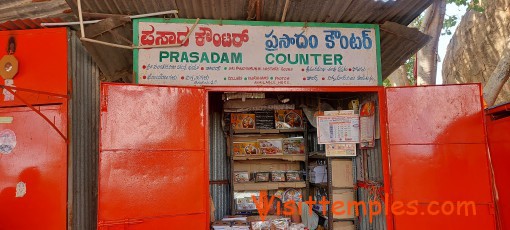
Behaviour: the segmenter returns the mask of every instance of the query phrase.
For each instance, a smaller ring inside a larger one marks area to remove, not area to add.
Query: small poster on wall
[[[359,117],[356,115],[346,115],[342,116],[317,116],[317,129],[318,143],[321,144],[344,143],[359,143]]]
[[[361,107],[360,116],[360,138],[361,148],[373,148],[375,145],[375,104],[372,100],[371,102],[364,103]]]
[[[325,145],[326,149],[325,153],[327,157],[334,156],[356,156],[356,144],[354,143],[350,143],[346,144],[327,144]]]

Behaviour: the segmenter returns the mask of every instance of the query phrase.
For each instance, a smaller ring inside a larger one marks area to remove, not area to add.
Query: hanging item
[[[360,114],[360,148],[373,148],[375,145],[375,101],[368,101],[370,102],[363,103],[361,107]]]
[[[18,61],[14,55],[15,49],[16,48],[15,41],[13,37],[12,37],[10,38],[9,39],[8,46],[7,55],[4,55],[0,60],[0,75],[4,80],[8,80],[13,79],[18,72]]]
[[[0,60],[0,74],[4,80],[6,80],[13,79],[18,72],[18,60],[13,56],[15,55],[4,55]]]

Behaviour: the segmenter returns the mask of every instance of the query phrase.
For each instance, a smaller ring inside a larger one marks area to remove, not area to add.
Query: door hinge
[[[107,112],[108,106],[108,97],[107,90],[103,88],[102,90],[101,88],[101,99],[100,108],[101,112]]]

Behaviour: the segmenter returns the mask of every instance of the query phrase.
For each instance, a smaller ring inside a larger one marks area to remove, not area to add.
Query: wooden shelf
[[[258,210],[237,210],[236,208],[235,213],[239,215],[240,214],[256,215],[258,215]]]
[[[235,130],[234,128],[234,134],[269,134],[288,133],[296,133],[303,132],[306,130],[304,129],[247,129]]]
[[[300,181],[298,182],[256,182],[238,183],[234,183],[234,191],[238,191],[257,190],[276,190],[282,188],[303,188],[307,187],[305,181]]]
[[[309,159],[325,159],[329,158],[336,159],[351,159],[357,157],[355,156],[326,156],[324,152],[310,152],[309,155]]]
[[[310,186],[325,188],[327,188],[329,186],[328,183],[310,183]]]
[[[306,156],[303,154],[299,155],[261,155],[241,156],[234,156],[233,159],[234,161],[251,160],[263,160],[276,159],[290,161],[300,161],[305,162],[306,160]]]
[[[325,153],[324,152],[320,153],[321,152],[317,153],[319,152],[310,152],[308,157],[310,158],[308,159],[326,159]]]
[[[333,222],[346,221],[354,221],[357,219],[355,218],[343,218],[341,219],[337,218],[333,218]]]

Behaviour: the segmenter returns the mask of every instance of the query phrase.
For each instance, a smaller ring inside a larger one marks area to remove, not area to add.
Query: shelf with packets
[[[307,170],[307,122],[300,110],[276,110],[265,114],[271,113],[271,118],[258,116],[262,118],[257,121],[255,114],[261,113],[231,113],[229,122],[224,122],[231,128],[227,131],[231,170],[231,189],[233,200],[232,213],[245,212],[237,207],[242,200],[238,201],[235,197],[242,193],[261,191],[273,192],[279,190],[285,191],[294,189],[306,196],[308,192],[308,184],[304,174]],[[287,124],[279,120],[279,116],[292,117]]]
[[[294,161],[306,162],[306,157],[304,154],[296,155],[298,154],[294,155],[257,155],[233,156],[233,160],[236,161],[256,160],[263,160],[272,159],[289,161],[293,162]]]
[[[286,188],[306,188],[306,182],[304,181],[299,181],[295,182],[258,182],[238,183],[234,183],[234,191],[240,191],[265,190],[276,190]]]

